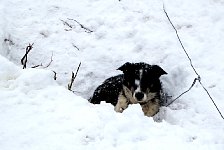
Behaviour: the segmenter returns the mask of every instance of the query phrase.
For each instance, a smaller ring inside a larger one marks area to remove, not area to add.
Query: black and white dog
[[[158,112],[161,105],[161,100],[160,96],[161,88],[161,83],[159,79],[161,75],[167,74],[162,68],[157,65],[150,65],[142,62],[140,63],[130,63],[128,62],[117,69],[123,71],[123,74],[122,74],[109,78],[103,82],[103,84],[98,87],[95,91],[93,95],[90,99],[90,102],[94,104],[100,104],[101,101],[105,101],[115,106],[115,112],[123,112],[123,110],[127,108],[129,104],[140,104],[145,115],[150,117],[153,116]]]

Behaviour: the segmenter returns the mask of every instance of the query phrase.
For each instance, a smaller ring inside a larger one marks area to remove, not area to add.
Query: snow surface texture
[[[196,76],[179,44],[174,31],[168,21],[163,11],[163,1],[147,0],[86,0],[54,0],[50,1],[42,0],[16,0],[12,1],[0,0],[0,14],[1,18],[0,27],[0,117],[0,150],[7,150],[86,150],[121,149],[134,150],[138,149],[167,150],[177,149],[184,150],[224,150],[224,122],[219,115],[208,97],[199,84],[169,107],[162,108],[158,115],[153,118],[145,117],[139,105],[132,105],[121,114],[115,112],[111,104],[93,105],[87,101],[97,86],[108,77],[121,73],[116,69],[126,62],[143,62],[160,65],[168,74],[162,78],[166,91],[175,97],[188,88]],[[192,59],[195,66],[201,76],[202,81],[211,94],[222,112],[224,112],[224,105],[223,100],[224,94],[224,67],[223,63],[224,53],[223,49],[224,45],[224,0],[173,0],[171,1],[164,1],[166,9],[170,17],[178,31],[184,45]],[[44,67],[49,63],[53,52],[53,61],[49,67],[45,68],[41,67],[34,69],[21,69],[20,60],[25,53],[25,48],[30,43],[34,43],[34,47],[28,56],[27,68],[43,63]],[[72,71],[76,72],[79,62],[82,62],[80,70],[72,88],[74,93],[67,90],[67,85],[70,81]],[[87,28],[94,32],[89,33],[76,22],[67,18],[76,20]],[[57,72],[57,81],[53,79],[54,75],[53,71]]]

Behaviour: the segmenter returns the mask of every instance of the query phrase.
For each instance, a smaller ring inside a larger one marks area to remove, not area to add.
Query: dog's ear
[[[151,69],[152,69],[154,75],[159,78],[162,74],[163,75],[167,74],[161,67],[157,65],[153,65]]]
[[[133,64],[129,62],[126,62],[126,63],[122,65],[122,66],[117,69],[118,70],[122,70],[120,71],[126,72],[131,69],[129,68],[132,68]]]

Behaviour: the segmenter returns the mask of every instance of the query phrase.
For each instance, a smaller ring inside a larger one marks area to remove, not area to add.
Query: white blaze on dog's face
[[[135,83],[133,95],[133,97],[137,102],[141,101],[139,102],[145,102],[147,99],[146,93],[142,91],[141,84],[143,74],[144,70],[142,69],[138,69],[140,70],[134,70],[137,72],[139,71],[139,73],[135,74],[136,80],[135,78]]]
[[[144,103],[149,101],[157,97],[158,95],[158,91],[160,91],[161,87],[159,77],[164,74],[167,74],[162,68],[156,65],[151,65],[144,63],[127,63],[125,64],[118,69],[121,70],[122,70],[124,74],[124,80],[123,84],[128,88],[125,90],[129,92],[127,93],[129,96],[130,98],[130,95],[133,102],[131,103]]]

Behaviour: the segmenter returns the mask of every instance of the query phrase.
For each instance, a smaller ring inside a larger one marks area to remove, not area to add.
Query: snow
[[[0,146],[1,150],[40,150],[74,149],[78,150],[89,149],[99,150],[104,149],[149,149],[158,150],[171,149],[224,150],[224,121],[220,116],[206,93],[197,82],[191,91],[183,96],[168,107],[162,107],[159,113],[153,118],[145,117],[139,105],[132,105],[122,113],[115,113],[112,105],[104,103],[97,105],[90,104],[87,99],[93,94],[94,89],[107,78],[122,73],[116,69],[126,62],[143,62],[160,65],[168,74],[161,78],[165,89],[173,98],[189,88],[196,76],[176,37],[175,32],[169,23],[163,11],[163,3],[180,36],[182,41],[202,79],[202,83],[209,91],[222,113],[224,113],[223,95],[224,96],[223,61],[224,53],[222,49],[224,45],[223,39],[224,35],[224,0],[174,0],[170,1],[136,0],[106,0],[62,0],[47,1],[21,0],[10,1],[0,0],[0,7],[0,42]],[[33,48],[28,55],[27,69],[23,69],[20,60],[25,55],[25,47],[34,42]],[[72,70],[74,73],[81,61],[81,66],[72,88],[73,92],[66,89],[70,81]],[[30,68],[41,63],[46,66],[50,61],[53,52],[53,62],[48,67]],[[88,33],[76,22],[69,19],[74,19],[93,32]],[[57,74],[57,80],[54,81],[54,70]],[[67,22],[71,27],[62,23]]]

